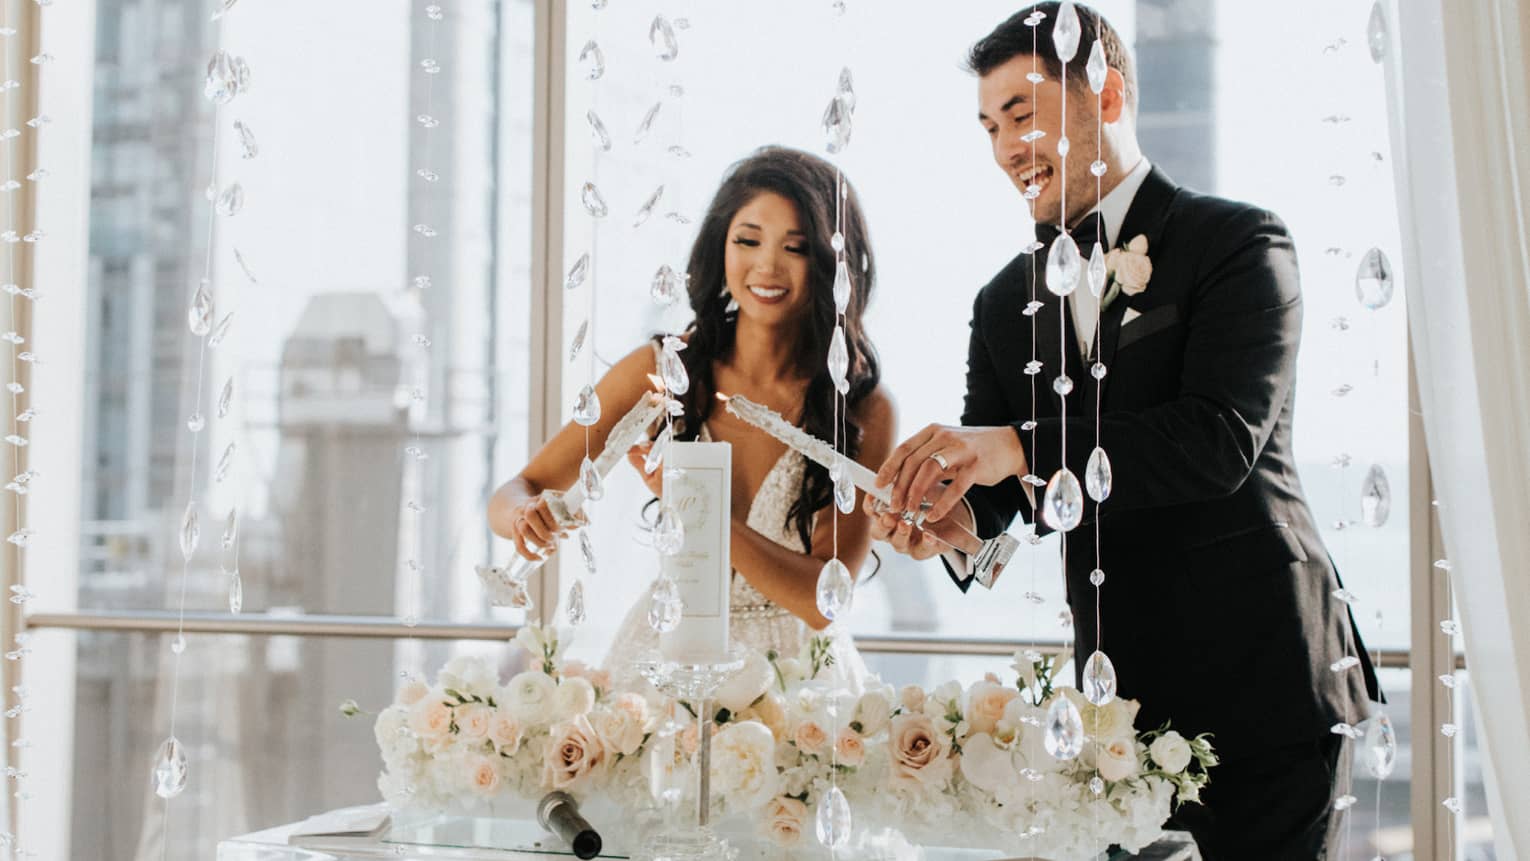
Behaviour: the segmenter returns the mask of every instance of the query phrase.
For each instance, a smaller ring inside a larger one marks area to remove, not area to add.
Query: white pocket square
[[[1137,318],[1141,316],[1141,312],[1133,308],[1127,308],[1123,315],[1121,325],[1124,326],[1130,323]]]

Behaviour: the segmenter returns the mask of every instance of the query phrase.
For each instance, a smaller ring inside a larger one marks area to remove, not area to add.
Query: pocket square
[[[1133,308],[1128,308],[1124,313],[1121,324],[1123,327],[1143,315],[1140,312]]]

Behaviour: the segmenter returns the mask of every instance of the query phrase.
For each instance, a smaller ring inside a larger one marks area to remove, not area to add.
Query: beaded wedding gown
[[[796,657],[816,633],[787,609],[768,600],[736,570],[732,572],[730,591],[730,640],[755,651],[775,650],[781,658]],[[805,549],[798,533],[788,522],[788,513],[801,487],[807,460],[798,452],[788,449],[775,463],[752,500],[746,522],[748,526],[783,547],[801,553]],[[637,685],[636,659],[658,648],[658,635],[648,623],[649,591],[645,590],[636,605],[628,611],[604,663],[612,678]],[[826,672],[837,690],[848,689],[858,697],[863,691],[868,670],[850,635],[838,622],[816,635],[830,637],[834,662]],[[712,441],[704,425],[700,441]]]

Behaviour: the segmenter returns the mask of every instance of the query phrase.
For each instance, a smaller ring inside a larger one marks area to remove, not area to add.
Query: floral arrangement
[[[1197,801],[1217,760],[1207,736],[1186,739],[1166,726],[1142,733],[1134,727],[1138,703],[1118,698],[1097,707],[1072,688],[1054,686],[1054,674],[1066,659],[1017,654],[1012,685],[992,674],[966,688],[954,680],[929,691],[913,685],[896,690],[874,679],[857,695],[830,683],[828,640],[815,637],[799,655],[754,654],[715,697],[711,783],[716,815],[742,814],[779,846],[806,842],[819,802],[835,788],[844,795],[858,827],[894,827],[915,843],[945,843],[956,833],[967,847],[1014,848],[1019,837],[1032,856],[1084,856],[1114,843],[1134,851],[1157,840],[1174,804]],[[535,799],[554,789],[606,800],[636,814],[655,811],[649,783],[655,771],[683,772],[698,746],[693,704],[665,700],[651,689],[614,692],[609,675],[561,659],[555,632],[528,625],[514,641],[541,663],[502,684],[483,658],[456,658],[443,667],[433,685],[409,681],[376,720],[375,731],[385,765],[378,787],[397,806],[469,809],[497,799]],[[1078,757],[1057,760],[1046,748],[1048,709],[1061,696],[1077,707],[1087,737]]]

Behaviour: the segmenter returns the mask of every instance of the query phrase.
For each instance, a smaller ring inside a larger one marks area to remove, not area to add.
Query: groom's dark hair
[[[1025,8],[1008,18],[970,48],[966,63],[969,70],[981,77],[1017,56],[1036,54],[1047,75],[1054,78],[1061,77],[1062,66],[1053,49],[1052,38],[1060,2],[1041,2]],[[1107,65],[1121,74],[1125,84],[1125,97],[1128,108],[1135,114],[1137,102],[1137,86],[1134,60],[1120,35],[1100,13],[1082,4],[1075,4],[1081,32],[1078,51],[1068,66],[1070,86],[1083,86],[1087,81],[1086,66],[1093,43],[1097,37],[1101,42]],[[1025,20],[1035,11],[1046,16],[1033,29]]]

